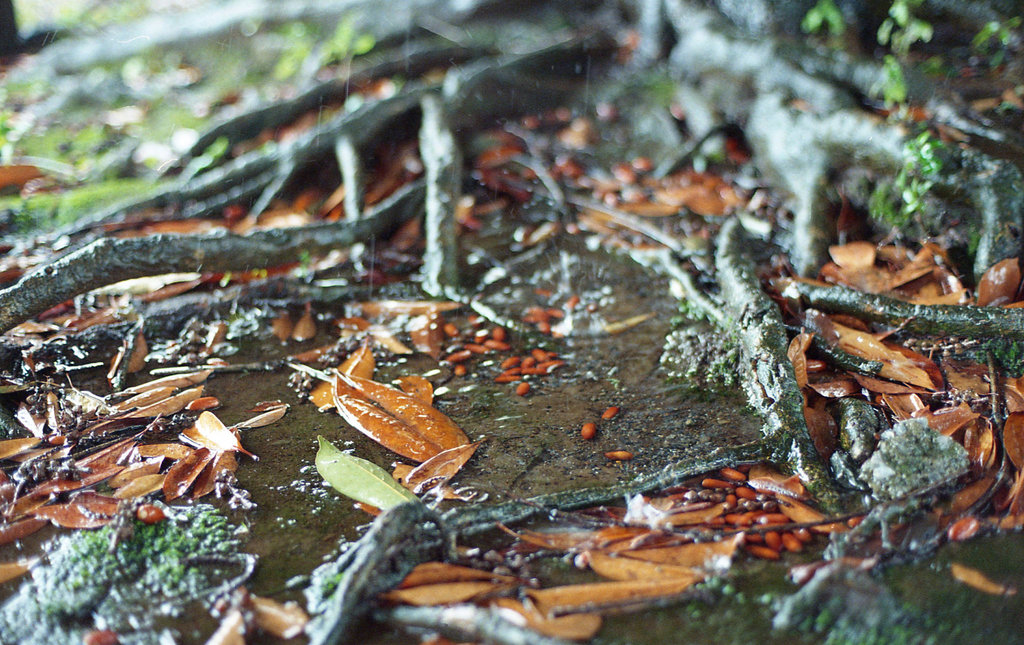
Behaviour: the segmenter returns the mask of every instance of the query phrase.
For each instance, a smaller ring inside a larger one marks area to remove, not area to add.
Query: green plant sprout
[[[933,28],[931,24],[913,16],[913,10],[920,6],[924,0],[894,0],[889,9],[888,16],[880,26],[877,32],[877,40],[880,45],[889,47],[894,52],[883,57],[883,77],[876,91],[881,90],[883,99],[888,107],[901,105],[906,101],[907,95],[906,81],[900,61],[906,58],[911,47],[917,42],[929,42],[933,35]]]
[[[827,28],[828,33],[834,37],[840,37],[844,34],[846,26],[841,12],[832,0],[818,0],[817,4],[808,11],[801,22],[801,28],[805,33],[812,34],[819,33],[823,28]]]
[[[903,152],[904,162],[891,185],[880,184],[871,196],[869,207],[871,216],[897,227],[906,226],[916,214],[923,212],[925,206],[924,199],[933,186],[943,167],[942,155],[945,145],[926,130],[916,137],[906,142]]]
[[[989,56],[989,62],[992,67],[996,67],[1002,64],[1012,39],[1012,30],[1019,28],[1023,20],[1019,15],[1004,22],[992,21],[987,23],[972,40],[971,49],[980,55]]]

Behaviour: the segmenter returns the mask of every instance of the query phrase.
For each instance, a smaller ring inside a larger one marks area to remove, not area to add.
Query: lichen
[[[931,430],[923,419],[909,419],[897,423],[893,428],[882,433],[876,452],[861,466],[860,478],[868,484],[875,496],[881,499],[896,499],[956,478],[967,470],[968,460],[966,450],[950,438]]]
[[[737,343],[728,333],[701,323],[677,327],[666,336],[660,365],[668,372],[670,380],[676,381],[695,391],[724,392],[737,385],[739,350]]]

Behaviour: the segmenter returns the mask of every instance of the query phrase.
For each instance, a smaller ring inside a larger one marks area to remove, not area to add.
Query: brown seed
[[[765,543],[765,539],[763,535],[755,533],[750,533],[745,535],[744,540],[745,544],[761,544]]]
[[[746,526],[751,524],[750,518],[745,514],[730,513],[724,516],[726,523],[738,526]]]
[[[619,413],[620,408],[616,406],[610,406],[602,413],[601,418],[605,420],[609,420],[615,417]]]
[[[572,311],[578,305],[580,301],[580,296],[573,294],[568,299],[565,304],[565,309]]]
[[[729,508],[735,508],[738,500],[736,494],[728,494],[725,499],[725,503],[731,507]]]
[[[768,547],[757,545],[748,545],[745,547],[748,552],[757,557],[770,560],[778,560],[780,556],[779,552]]]
[[[777,524],[787,524],[791,521],[786,515],[779,513],[764,513],[759,515],[757,522],[762,525]]]
[[[980,528],[980,523],[974,516],[964,516],[948,527],[947,534],[950,541],[962,541],[967,540],[977,534]]]
[[[547,353],[544,349],[536,348],[531,351],[531,355],[537,363],[543,362],[547,360]]]
[[[812,373],[816,373],[824,371],[828,365],[823,361],[815,359],[806,359],[806,368],[807,372]]]
[[[595,437],[597,428],[595,423],[591,422],[583,423],[580,433],[582,438],[586,440],[590,440]]]
[[[702,480],[701,485],[705,488],[733,488],[734,485],[730,482],[718,479],[712,478],[706,478]]]
[[[633,169],[639,172],[649,172],[654,168],[652,160],[647,157],[636,157],[630,162]]]
[[[452,353],[447,356],[445,360],[451,363],[458,363],[469,359],[473,354],[470,350],[461,350]]]
[[[531,368],[537,365],[537,359],[531,356],[522,359],[521,366],[524,368]]]
[[[526,382],[521,382],[516,386],[515,393],[519,396],[525,396],[530,390],[530,384]]]
[[[522,368],[518,367],[511,367],[503,371],[503,374],[508,375],[522,375]]]
[[[511,349],[511,346],[507,343],[502,341],[491,339],[487,339],[483,341],[484,348],[485,347],[492,350],[503,351],[507,351]]]
[[[791,552],[798,552],[802,550],[803,544],[799,539],[790,532],[786,532],[781,535],[782,543],[787,550]]]
[[[136,511],[136,517],[145,524],[155,524],[164,520],[166,516],[163,510],[159,507],[152,504],[142,504]]]
[[[776,531],[770,531],[764,534],[764,541],[766,545],[776,551],[779,551],[782,547],[782,536]]]
[[[719,471],[723,478],[731,481],[738,482],[746,480],[746,475],[743,473],[735,469],[726,467],[727,468],[723,468]]]
[[[116,645],[120,642],[117,632],[110,630],[91,630],[84,635],[83,640],[83,645]]]
[[[540,373],[549,374],[559,367],[560,367],[566,364],[564,360],[548,360],[537,364],[536,369],[541,370]]]
[[[496,327],[491,330],[491,337],[496,341],[503,342],[507,340],[507,332],[504,328],[500,327]]]
[[[848,519],[846,523],[851,528],[856,528],[864,520],[864,516],[856,516]]]
[[[609,460],[624,461],[630,460],[635,456],[631,452],[623,450],[616,450],[614,451],[606,452],[605,455]]]
[[[522,376],[518,374],[511,374],[506,372],[494,378],[495,383],[505,383],[521,381],[522,380]]]
[[[473,343],[466,343],[465,346],[466,350],[476,354],[482,354],[486,353],[491,350],[485,346],[479,344]]]
[[[537,328],[540,333],[545,334],[551,334],[551,325],[546,321],[542,321],[537,324]]]
[[[525,367],[519,368],[523,374],[534,375],[545,375],[548,373],[546,368],[542,368],[538,366],[539,367]]]
[[[468,369],[465,365],[460,363],[454,366],[453,371],[456,376],[464,376],[468,373]]]
[[[738,486],[735,490],[737,497],[748,500],[753,500],[757,498],[757,493],[752,489],[748,487],[744,486]]]
[[[521,362],[521,358],[517,356],[511,356],[513,357],[506,358],[499,366],[502,370],[506,370],[510,368],[518,366]]]
[[[446,323],[443,327],[443,331],[448,337],[453,338],[457,337],[460,333],[458,329],[454,324],[450,323]]]
[[[807,528],[796,529],[793,533],[800,541],[804,543],[808,543],[812,541],[813,536]]]

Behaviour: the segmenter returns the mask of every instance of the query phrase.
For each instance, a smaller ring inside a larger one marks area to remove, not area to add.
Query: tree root
[[[777,306],[762,290],[754,271],[753,261],[748,257],[749,243],[737,219],[730,219],[720,230],[716,255],[717,276],[726,313],[732,321],[749,373],[743,381],[750,405],[764,416],[765,422],[763,432],[771,447],[772,460],[792,469],[823,504],[832,505],[836,501],[831,479],[810,437],[803,413],[804,403],[786,352],[789,342]]]
[[[954,305],[915,305],[884,296],[864,293],[840,286],[822,287],[791,280],[781,293],[784,297],[797,298],[807,305],[827,312],[848,314],[867,321],[898,326],[910,332],[939,336],[953,336],[974,339],[1001,338],[1020,341],[1024,339],[1024,309]]]
[[[413,216],[422,197],[422,184],[417,182],[406,187],[378,208],[376,213],[360,220],[317,224],[299,228],[258,230],[243,236],[224,231],[198,235],[161,234],[136,238],[102,238],[26,275],[12,286],[0,291],[0,300],[9,304],[0,312],[0,329],[5,330],[53,306],[92,289],[127,279],[174,272],[203,271],[222,272],[247,270],[272,266],[294,260],[301,252],[320,253],[388,234],[400,224]]]
[[[374,521],[369,531],[339,557],[339,561],[327,564],[333,574],[340,576],[332,590],[317,602],[320,613],[313,618],[307,627],[310,645],[335,645],[344,641],[357,622],[371,611],[378,595],[396,586],[417,564],[445,558],[446,531],[436,514],[420,502],[402,504],[385,512]]]
[[[447,124],[448,117],[438,97],[428,96],[421,102],[423,121],[420,131],[420,155],[425,169],[426,193],[424,232],[426,246],[423,257],[423,273],[422,284],[425,291],[437,297],[455,297],[459,289],[458,270],[457,223],[455,217],[455,209],[462,190],[462,155]]]

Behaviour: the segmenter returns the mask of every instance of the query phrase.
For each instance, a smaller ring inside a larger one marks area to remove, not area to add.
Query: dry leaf
[[[603,621],[599,614],[591,613],[581,613],[552,618],[546,617],[534,608],[511,598],[498,598],[490,601],[490,606],[494,609],[504,618],[514,623],[522,625],[534,631],[549,637],[581,641],[588,640],[594,637],[600,629]]]
[[[446,482],[456,475],[475,452],[481,442],[476,442],[443,451],[425,461],[409,473],[401,483],[414,492],[418,494],[439,484]]]
[[[997,263],[985,271],[978,284],[977,306],[997,306],[1014,302],[1021,282],[1021,272],[1018,258],[1008,258]]]
[[[120,499],[130,499],[144,496],[162,489],[166,478],[166,474],[154,473],[137,477],[118,489],[113,493],[113,497]]]
[[[215,414],[205,410],[197,419],[194,425],[185,430],[181,435],[199,447],[205,447],[215,452],[238,451],[255,458],[253,454],[242,447],[236,433],[225,426]]]
[[[876,248],[874,244],[866,241],[856,241],[843,245],[829,246],[829,253],[833,261],[840,267],[847,270],[860,270],[875,266]]]
[[[169,387],[175,389],[198,384],[203,382],[212,374],[213,370],[203,370],[192,373],[168,376],[126,389],[117,394],[120,396],[134,396],[154,389]]]
[[[289,407],[288,405],[283,403],[270,408],[258,415],[247,420],[234,425],[234,429],[249,429],[263,427],[271,424],[283,418]]]
[[[731,559],[742,542],[742,535],[738,535],[715,542],[696,543],[664,547],[637,549],[623,552],[622,556],[653,562],[673,565],[681,567],[721,572],[727,571],[731,564]]]
[[[519,578],[464,566],[441,562],[428,562],[417,565],[397,587],[401,589],[431,584],[474,581],[484,581],[510,583],[520,582]]]
[[[673,596],[682,593],[695,582],[691,579],[668,579],[664,580],[642,580],[607,582],[561,586],[540,590],[530,589],[525,592],[532,599],[541,613],[548,616],[556,616],[562,614],[599,611],[603,609],[626,607],[632,604],[655,598]]]
[[[168,471],[162,489],[166,500],[170,501],[184,495],[198,477],[209,462],[214,458],[214,454],[207,448],[199,448],[186,457],[176,462]]]
[[[704,579],[704,574],[688,567],[662,563],[657,563],[629,557],[618,557],[602,553],[598,551],[587,552],[587,560],[590,568],[603,577],[621,581],[634,580],[692,579],[693,583]]]
[[[509,583],[497,583],[489,581],[461,581],[447,583],[429,584],[393,590],[382,595],[381,598],[391,602],[403,603],[418,606],[430,606],[459,603],[484,598],[509,588]]]
[[[293,327],[291,337],[294,340],[300,342],[308,340],[316,336],[317,330],[317,326],[310,307],[308,304],[303,314]]]
[[[793,338],[788,347],[787,356],[792,364],[798,388],[802,388],[808,383],[806,352],[814,335],[803,332]]]
[[[309,620],[308,614],[295,602],[279,603],[271,599],[252,595],[250,599],[255,615],[255,620],[258,627],[264,631],[279,638],[286,639],[293,638],[301,634]]]
[[[981,572],[977,570],[958,563],[951,563],[950,568],[952,576],[957,580],[987,594],[996,595],[1014,595],[1017,591],[1015,587],[998,583],[992,580]]]
[[[4,562],[0,563],[0,584],[1,584],[18,577],[30,570],[38,560],[38,558],[27,558],[10,562]]]
[[[231,609],[223,618],[218,628],[210,637],[204,645],[245,645],[245,620],[240,610],[236,609]]]

